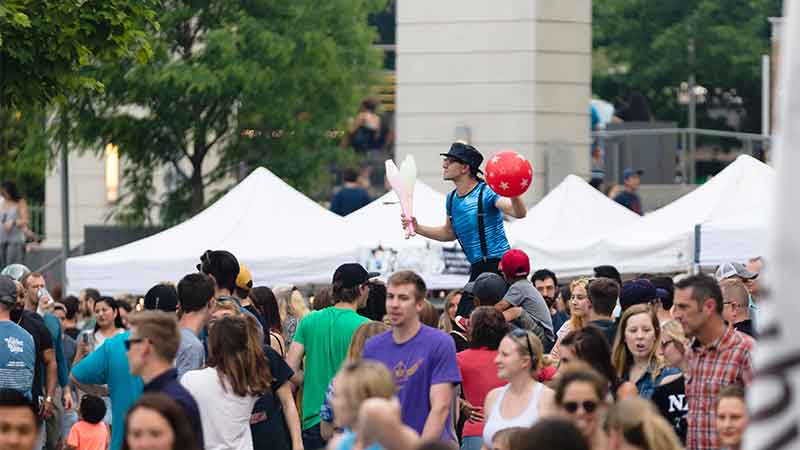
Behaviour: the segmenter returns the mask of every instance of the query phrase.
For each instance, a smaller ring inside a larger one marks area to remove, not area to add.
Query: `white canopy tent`
[[[458,249],[457,256],[461,256],[460,248],[456,242],[438,242],[419,235],[406,239],[400,222],[401,208],[396,194],[391,191],[366,206],[346,216],[345,221],[348,226],[348,233],[356,236],[361,253],[360,261],[370,270],[380,271],[385,276],[396,270],[409,269],[419,272],[430,289],[447,289],[463,287],[469,277],[465,275],[442,273],[444,269],[444,249]],[[413,214],[420,223],[427,225],[440,225],[446,222],[446,196],[420,181],[416,181],[413,200]]]
[[[744,262],[749,258],[766,255],[773,213],[775,193],[775,169],[758,161],[752,162],[746,168],[752,173],[743,180],[749,185],[742,186],[743,193],[737,197],[735,201],[739,207],[736,215],[716,218],[700,224],[697,258],[697,263],[705,267],[714,266],[733,261]]]
[[[195,271],[201,254],[207,250],[225,249],[230,251],[252,271],[255,284],[300,283],[328,283],[335,269],[340,263],[357,261],[359,254],[354,238],[342,218],[328,211],[287,184],[266,169],[258,168],[217,202],[187,221],[153,236],[104,252],[67,259],[67,290],[72,293],[86,287],[93,287],[108,295],[145,292],[156,283],[167,280],[177,281],[185,274]]]
[[[695,226],[710,223],[721,224],[716,230],[730,229],[748,213],[765,217],[770,213],[764,208],[772,193],[773,170],[750,156],[743,155],[706,183],[685,196],[631,224],[612,233],[599,245],[599,250],[605,254],[605,259],[625,273],[679,271],[688,269],[694,261],[694,238]],[[738,250],[733,248],[734,242],[725,242],[720,245],[729,247],[723,256],[718,255],[714,258],[739,260],[743,255],[736,257]],[[724,234],[720,233],[717,237],[725,239]]]
[[[547,268],[563,276],[573,276],[591,273],[594,266],[611,263],[596,250],[601,240],[613,230],[636,223],[641,220],[639,216],[605,196],[576,175],[569,175],[537,204],[529,210],[526,217],[511,224],[509,231],[515,247],[523,249],[530,256],[532,269]]]

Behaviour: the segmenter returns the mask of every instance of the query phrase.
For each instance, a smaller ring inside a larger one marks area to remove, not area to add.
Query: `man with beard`
[[[552,322],[553,330],[559,330],[561,327],[569,318],[566,312],[558,310],[556,300],[558,292],[558,284],[556,274],[548,269],[539,269],[532,275],[531,279],[536,289],[540,292],[546,303],[550,311]]]

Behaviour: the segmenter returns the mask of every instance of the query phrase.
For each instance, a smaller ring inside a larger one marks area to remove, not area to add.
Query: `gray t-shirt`
[[[181,340],[174,364],[177,370],[179,380],[185,372],[204,368],[205,362],[205,350],[202,343],[192,330],[185,328],[181,328]]]
[[[554,342],[554,335],[551,316],[548,308],[544,299],[531,282],[525,279],[521,279],[511,285],[503,298],[514,306],[520,306],[541,330],[542,335],[535,329],[531,330],[540,337],[544,346],[547,347],[549,342]]]

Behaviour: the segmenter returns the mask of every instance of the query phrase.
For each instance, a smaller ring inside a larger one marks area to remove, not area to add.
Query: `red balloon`
[[[524,194],[532,183],[532,167],[529,161],[523,156],[513,151],[501,151],[491,158],[486,165],[486,181],[493,191],[502,196],[507,197],[514,197]]]

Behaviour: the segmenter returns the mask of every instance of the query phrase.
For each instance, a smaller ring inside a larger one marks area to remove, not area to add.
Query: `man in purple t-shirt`
[[[392,327],[390,331],[371,338],[366,342],[363,358],[383,362],[393,374],[399,389],[398,395],[404,423],[417,431],[423,439],[455,440],[450,411],[454,396],[454,385],[462,382],[456,358],[455,346],[451,337],[436,329],[424,325],[420,322],[419,313],[423,307],[427,291],[424,280],[412,271],[395,272],[387,281],[386,309]]]

